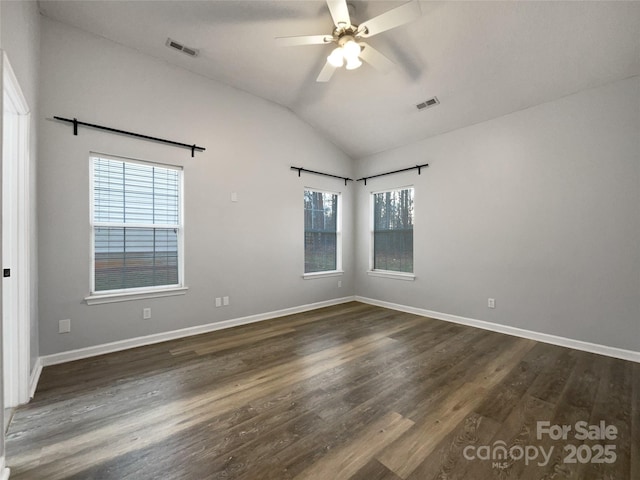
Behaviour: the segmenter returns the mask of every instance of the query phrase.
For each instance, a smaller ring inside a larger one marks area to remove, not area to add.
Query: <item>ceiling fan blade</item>
[[[328,82],[331,78],[336,69],[336,68],[327,61],[324,66],[317,78],[316,81],[319,82]]]
[[[388,11],[380,15],[360,24],[358,28],[358,35],[365,38],[369,37],[405,24],[418,18],[422,15],[418,0],[412,0],[412,1],[394,9]]]
[[[393,69],[395,67],[395,63],[378,51],[365,42],[359,42],[359,46],[363,47],[359,56],[363,60],[381,72],[386,73]]]
[[[351,25],[349,12],[346,0],[326,0],[329,9],[333,20],[336,27],[341,27],[345,28]]]
[[[333,37],[329,35],[308,35],[304,36],[300,36],[278,37],[275,38],[277,45],[282,46],[297,46],[306,45],[327,44],[333,42]]]

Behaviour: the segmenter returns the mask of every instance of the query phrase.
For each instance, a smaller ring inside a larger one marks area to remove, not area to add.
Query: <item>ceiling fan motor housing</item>
[[[347,34],[345,33],[338,38],[337,42],[340,47],[344,47],[349,41],[352,41],[357,43],[355,37],[351,34]]]
[[[340,27],[336,27],[333,32],[333,36],[339,44],[340,40],[346,36],[350,36],[353,40],[358,34],[358,26],[354,25],[351,25],[345,28]]]

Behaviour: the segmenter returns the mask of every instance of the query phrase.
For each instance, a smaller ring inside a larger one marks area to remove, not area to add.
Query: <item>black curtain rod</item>
[[[68,122],[73,124],[73,134],[77,136],[78,134],[78,126],[84,126],[130,136],[144,139],[163,143],[179,147],[187,148],[191,150],[191,156],[194,157],[196,151],[205,151],[204,147],[197,146],[196,144],[190,145],[183,143],[173,141],[141,134],[126,131],[109,127],[78,121],[76,118],[72,119],[63,118],[63,117],[54,116],[53,118],[60,121]]]
[[[428,164],[423,164],[421,165],[417,165],[415,166],[388,172],[378,174],[364,177],[356,180],[359,181],[363,181],[366,186],[368,179],[394,174],[407,171],[414,170],[418,169],[418,174],[421,174],[421,169],[430,165]]]
[[[353,181],[353,179],[336,175],[321,172],[310,170],[300,167],[290,166],[291,170],[296,170],[298,171],[298,175],[300,178],[302,172],[325,176],[335,178],[343,179],[346,187],[348,181]]]

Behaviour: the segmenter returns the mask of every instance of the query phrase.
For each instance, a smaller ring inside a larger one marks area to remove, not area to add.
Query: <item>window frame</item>
[[[413,272],[404,272],[392,270],[378,269],[374,268],[375,262],[375,195],[390,192],[397,192],[409,189],[413,190],[412,200],[415,210],[416,190],[413,184],[403,186],[383,189],[370,192],[369,219],[370,225],[369,260],[369,268],[367,272],[368,276],[396,279],[398,280],[415,281],[415,247],[412,252],[413,262]],[[413,220],[414,229],[412,234],[415,240],[415,232],[416,218],[414,211]]]
[[[342,247],[342,192],[333,191],[311,187],[304,187],[303,192],[303,200],[302,204],[303,208],[303,247],[302,258],[303,256],[302,267],[303,273],[302,277],[307,280],[311,279],[327,277],[343,276]],[[315,192],[337,196],[336,229],[336,269],[316,272],[304,272],[306,261],[304,243],[304,235],[306,232],[304,221],[304,194],[308,191]]]
[[[95,152],[89,152],[89,182],[90,262],[90,294],[84,299],[89,305],[168,296],[185,294],[188,289],[185,285],[184,271],[184,170],[182,166],[153,161],[149,161]],[[177,228],[178,283],[174,284],[126,288],[96,291],[95,286],[95,234],[98,227],[143,228],[147,229],[160,228]],[[178,171],[178,224],[156,224],[95,222],[95,162],[98,158],[120,162],[136,164]]]

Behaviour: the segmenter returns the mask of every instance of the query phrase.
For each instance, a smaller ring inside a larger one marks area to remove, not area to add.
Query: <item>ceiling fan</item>
[[[351,23],[347,0],[326,0],[335,26],[331,35],[316,35],[281,37],[276,38],[277,44],[283,46],[294,46],[324,44],[332,44],[337,45],[328,57],[326,63],[316,80],[318,82],[328,82],[336,69],[345,65],[347,70],[352,70],[361,66],[363,60],[375,68],[385,73],[394,68],[394,62],[362,40],[405,24],[421,16],[420,6],[417,0],[413,0],[378,16],[357,25]]]

